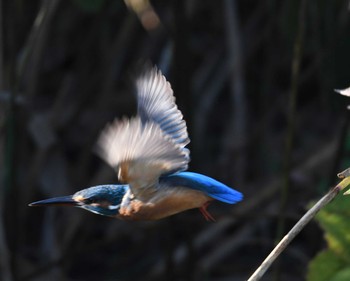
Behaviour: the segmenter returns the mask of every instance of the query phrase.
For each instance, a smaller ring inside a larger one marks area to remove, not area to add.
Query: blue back
[[[176,174],[171,175],[160,178],[160,182],[163,183],[175,186],[182,186],[196,190],[201,191],[207,195],[213,198],[226,203],[233,204],[238,202],[243,199],[243,194],[210,177],[201,174],[190,172],[181,172]]]

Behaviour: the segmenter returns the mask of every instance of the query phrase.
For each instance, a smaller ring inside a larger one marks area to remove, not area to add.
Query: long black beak
[[[75,201],[72,197],[71,195],[69,196],[65,196],[52,198],[34,202],[29,204],[29,206],[70,206],[79,206],[79,202]]]

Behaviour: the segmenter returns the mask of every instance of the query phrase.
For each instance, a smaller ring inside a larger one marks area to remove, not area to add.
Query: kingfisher
[[[198,173],[186,171],[190,160],[190,152],[186,145],[190,142],[185,121],[175,102],[175,98],[170,84],[157,67],[146,66],[136,77],[135,84],[137,99],[137,115],[129,119],[115,120],[103,130],[97,142],[97,154],[111,166],[116,171],[120,184],[109,184],[90,187],[79,191],[72,195],[52,198],[31,203],[29,206],[48,206],[57,205],[78,207],[97,214],[125,220],[139,221],[144,220],[158,220],[194,208],[199,208],[205,219],[215,221],[206,208],[214,199],[229,204],[235,204],[243,199],[243,194],[212,178]]]

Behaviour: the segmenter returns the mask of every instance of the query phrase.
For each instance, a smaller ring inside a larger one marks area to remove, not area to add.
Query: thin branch
[[[286,248],[291,242],[301,231],[315,216],[319,211],[336,197],[339,193],[342,190],[350,184],[350,178],[346,178],[333,188],[314,205],[295,225],[283,238],[273,250],[267,257],[259,267],[247,281],[255,281],[260,280],[265,273],[276,259]]]

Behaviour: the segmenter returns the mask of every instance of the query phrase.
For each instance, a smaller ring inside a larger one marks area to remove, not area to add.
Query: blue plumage
[[[136,117],[130,119],[116,120],[105,128],[98,141],[98,153],[111,167],[115,168],[120,181],[124,185],[101,185],[85,189],[69,196],[59,197],[33,202],[30,206],[40,206],[59,205],[79,207],[97,214],[114,217],[124,220],[158,220],[194,208],[199,208],[205,219],[215,221],[207,210],[208,205],[214,199],[231,204],[237,203],[243,199],[243,194],[214,179],[198,173],[186,172],[190,159],[190,152],[186,145],[190,142],[185,121],[181,112],[177,107],[172,89],[170,84],[157,68],[147,68],[136,78],[135,83],[138,102],[138,113]]]
[[[123,185],[107,184],[105,185],[99,185],[84,189],[84,190],[79,191],[74,194],[74,197],[78,197],[81,196],[87,201],[97,201],[95,202],[103,201],[107,201],[111,203],[113,205],[119,205],[122,200],[129,187],[128,185]]]
[[[201,174],[190,172],[182,172],[175,174],[171,175],[161,178],[161,183],[163,182],[167,184],[187,187],[192,189],[201,191],[213,198],[226,203],[233,204],[238,202],[243,199],[243,194],[210,177]]]

